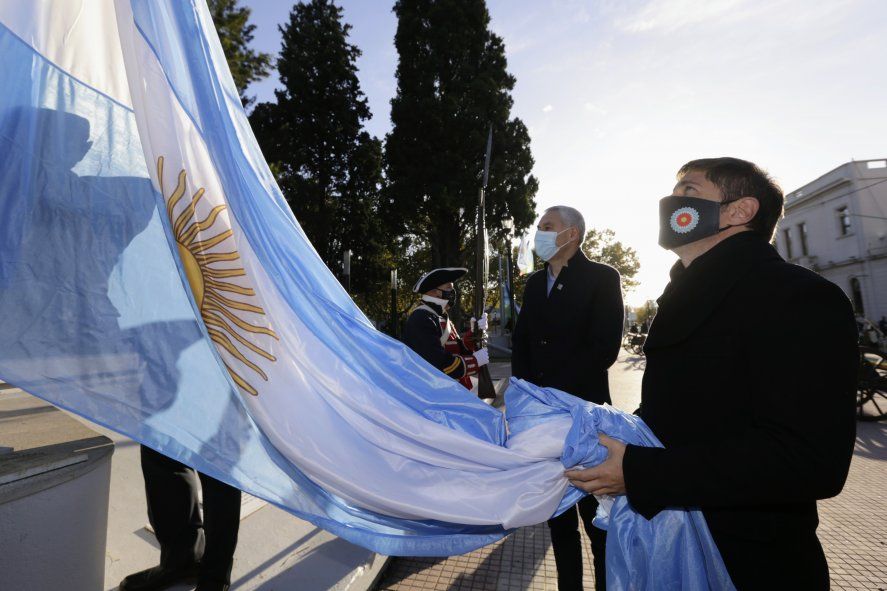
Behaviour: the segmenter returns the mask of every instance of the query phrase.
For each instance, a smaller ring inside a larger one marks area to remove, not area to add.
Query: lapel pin
[[[557,290],[561,290],[563,288],[563,284],[558,284],[557,288],[559,289]]]

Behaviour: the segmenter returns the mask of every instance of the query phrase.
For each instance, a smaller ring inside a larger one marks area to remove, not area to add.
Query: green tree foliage
[[[360,87],[355,63],[361,51],[346,40],[351,26],[342,22],[342,9],[329,0],[312,0],[294,5],[286,24],[280,28],[283,39],[277,65],[283,89],[276,91],[276,102],[257,104],[251,116],[251,123],[264,153],[291,208],[317,251],[328,267],[341,277],[343,252],[351,249],[351,288],[356,300],[371,317],[381,318],[386,307],[388,269],[392,259],[386,248],[386,236],[380,225],[379,203],[382,151],[381,142],[363,130],[363,123],[372,116]]]
[[[226,58],[243,105],[247,106],[254,101],[254,97],[247,97],[244,93],[249,85],[268,76],[271,59],[269,54],[253,51],[249,46],[254,36],[255,25],[249,24],[251,9],[238,6],[238,0],[208,0],[208,6],[217,30]]]
[[[637,287],[638,282],[635,278],[640,268],[640,263],[636,251],[632,248],[624,245],[615,239],[615,233],[609,229],[600,230],[592,229],[587,232],[581,248],[587,257],[591,260],[609,265],[618,270],[622,277],[623,292],[628,292]]]
[[[474,235],[477,201],[489,127],[493,129],[493,146],[487,195],[486,222],[492,241],[499,242],[504,235],[501,221],[511,216],[517,230],[528,228],[535,216],[535,196],[539,183],[530,173],[533,165],[528,132],[522,121],[510,115],[515,78],[508,73],[503,40],[489,30],[490,18],[484,0],[398,0],[393,7],[399,21],[394,43],[399,55],[396,96],[391,101],[392,130],[386,138],[385,167],[388,182],[383,206],[390,233],[400,238],[400,253],[427,252],[430,266],[464,266],[473,270],[475,248]]]
[[[655,300],[647,300],[643,306],[638,307],[634,310],[637,316],[636,323],[641,326],[645,321],[649,320],[651,323],[658,310],[658,306]]]

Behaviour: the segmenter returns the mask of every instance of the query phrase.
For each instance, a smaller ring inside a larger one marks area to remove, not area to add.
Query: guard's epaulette
[[[441,318],[439,314],[422,303],[421,302],[415,305],[409,310],[408,316],[411,316],[414,312],[421,311],[435,319]]]

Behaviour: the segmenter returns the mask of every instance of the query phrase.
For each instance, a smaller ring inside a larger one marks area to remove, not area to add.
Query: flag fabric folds
[[[569,507],[583,495],[563,477],[564,466],[599,463],[607,453],[595,441],[598,427],[624,440],[652,446],[656,440],[636,418],[518,381],[508,391],[508,418],[483,404],[396,341],[376,331],[323,264],[289,210],[259,150],[242,109],[208,11],[202,0],[37,0],[33,2],[0,2],[0,157],[0,378],[283,508],[350,541],[385,554],[441,556],[462,553],[500,539],[513,528],[538,523]],[[699,514],[674,510],[645,524],[622,499],[615,502],[609,524],[620,524],[618,570],[637,579],[637,535],[650,542],[660,522],[687,534],[689,552],[669,555],[671,572],[699,581],[700,588],[727,575]]]

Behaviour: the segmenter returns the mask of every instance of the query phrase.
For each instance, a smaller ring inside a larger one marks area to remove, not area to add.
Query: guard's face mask
[[[451,308],[455,305],[456,299],[456,293],[455,289],[451,290],[440,290],[442,299],[447,300],[449,308]]]
[[[672,195],[660,199],[659,210],[660,220],[659,245],[669,250],[715,235],[733,226],[720,227],[720,213],[721,207],[737,200],[719,202],[695,197]]]

